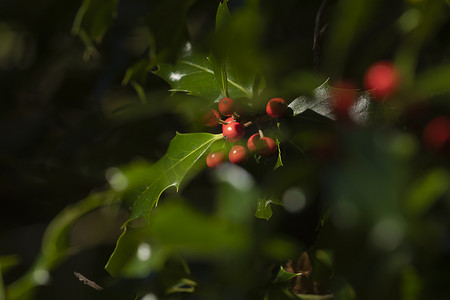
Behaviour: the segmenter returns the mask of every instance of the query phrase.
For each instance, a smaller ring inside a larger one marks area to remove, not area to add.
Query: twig
[[[321,35],[321,31],[320,27],[322,15],[325,8],[328,2],[328,0],[323,0],[316,15],[314,32],[313,47],[314,62],[317,68],[319,64],[319,52],[320,48],[319,43],[319,36]]]
[[[89,286],[97,290],[103,290],[103,288],[94,282],[88,279],[83,275],[81,273],[75,272],[74,273],[74,274],[80,281]]]
[[[247,122],[243,124],[244,127],[248,127],[255,124],[256,125],[267,122],[273,120],[273,118],[268,115],[263,115],[265,116],[256,117],[254,120],[250,121]]]

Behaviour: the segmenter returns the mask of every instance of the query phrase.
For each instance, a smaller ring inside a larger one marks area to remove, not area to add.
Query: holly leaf
[[[196,96],[213,101],[217,101],[224,97],[224,95],[218,85],[212,65],[205,55],[193,47],[191,43],[187,42],[185,45],[175,65],[167,64],[160,64],[154,73],[166,81],[172,87],[171,91],[180,92],[184,92],[188,94]]]
[[[294,116],[300,115],[309,109],[332,120],[336,120],[336,118],[332,104],[332,99],[331,88],[328,84],[328,80],[313,91],[313,97],[300,96],[292,101],[288,106],[292,109]],[[360,93],[353,103],[349,110],[349,117],[358,124],[363,125],[368,124],[373,107],[372,101],[368,93],[364,92],[365,93]]]
[[[255,215],[255,217],[262,219],[269,220],[271,217],[273,213],[271,206],[272,204],[281,205],[282,205],[279,201],[272,199],[270,199],[259,197],[257,199],[257,205]]]
[[[173,186],[178,189],[182,181],[197,161],[215,141],[223,138],[222,134],[197,133],[183,134],[177,133],[170,143],[166,153],[163,157],[150,167],[144,180],[149,183],[138,196],[131,210],[131,214],[126,224],[132,220],[140,217],[144,217],[148,218],[152,208],[156,205],[163,191]]]
[[[276,283],[286,283],[293,278],[294,278],[300,275],[302,273],[294,273],[286,271],[281,265],[280,268],[276,277],[274,281]]]
[[[154,73],[171,85],[171,91],[178,92],[184,92],[190,95],[197,96],[212,101],[218,101],[226,95],[223,93],[224,87],[224,74],[226,74],[226,85],[230,96],[235,98],[242,97],[250,98],[252,95],[252,84],[240,84],[239,78],[231,72],[224,72],[222,67],[219,62],[213,59],[209,59],[206,55],[197,49],[188,41],[185,45],[175,65],[167,64],[160,64]],[[216,73],[220,74],[220,80],[217,80]]]
[[[225,24],[229,21],[230,15],[227,3],[228,1],[226,0],[218,4],[219,5],[216,14],[216,32],[220,31]]]
[[[278,154],[277,159],[277,161],[274,167],[274,170],[278,169],[279,167],[284,166],[282,160],[280,145],[280,141],[277,139],[276,138],[277,150]]]
[[[335,117],[331,103],[331,93],[327,81],[313,91],[313,97],[301,96],[295,99],[288,105],[293,111],[294,116],[298,115],[304,112],[309,109],[321,115],[331,119],[335,121]]]
[[[237,253],[241,254],[248,249],[249,233],[243,226],[226,222],[220,217],[216,215],[208,215],[201,213],[184,203],[172,201],[164,203],[153,213],[148,225],[143,228],[135,228],[128,226],[118,241],[116,247],[105,268],[113,276],[121,275],[127,277],[146,277],[149,272],[163,268],[166,260],[171,257],[187,257],[205,260],[219,260],[229,258],[231,253]]]

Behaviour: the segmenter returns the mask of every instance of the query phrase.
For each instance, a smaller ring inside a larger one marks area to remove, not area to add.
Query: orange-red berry
[[[212,152],[210,153],[209,153],[206,159],[206,164],[207,162],[208,167],[213,168],[220,164],[225,160],[225,156],[223,152]]]
[[[248,157],[248,155],[247,151],[244,146],[240,145],[234,145],[230,150],[228,157],[229,157],[229,161],[234,164],[243,164],[247,161]]]
[[[234,121],[234,120],[225,125],[222,125],[223,134],[224,138],[231,142],[236,142],[238,141],[244,136],[245,132],[244,126],[238,122]],[[230,118],[229,117],[226,121],[227,123]]]
[[[266,108],[266,111],[268,115],[274,118],[282,117],[286,112],[287,110],[287,104],[285,100],[281,98],[274,98],[268,101]]]
[[[276,152],[277,146],[276,142],[271,138],[269,137],[260,137],[260,133],[256,133],[249,138],[247,142],[247,147],[250,151],[263,156],[268,156]]]
[[[235,104],[233,99],[226,97],[222,99],[221,99],[218,105],[218,110],[219,108],[220,113],[226,116],[232,116],[235,111]]]
[[[218,125],[218,119],[220,119],[220,115],[218,111],[214,109],[210,108],[202,108],[197,116],[197,118],[202,125],[209,127],[214,127]]]

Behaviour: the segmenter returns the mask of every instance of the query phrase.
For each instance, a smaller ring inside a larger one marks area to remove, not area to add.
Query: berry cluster
[[[243,122],[244,118],[238,113],[239,107],[232,98],[224,97],[218,104],[218,111],[214,109],[209,109],[203,112],[201,119],[202,123],[207,126],[213,127],[221,124],[224,138],[231,143],[237,143],[241,141],[245,134],[245,129],[250,126],[259,122],[263,122],[275,118],[283,117],[287,110],[287,104],[285,100],[281,98],[274,98],[268,101],[266,108],[267,115],[263,117],[257,117],[253,120],[249,120]],[[248,159],[249,153],[259,155],[263,157],[267,157],[275,153],[277,149],[277,144],[272,138],[265,136],[260,129],[259,132],[252,135],[247,139],[246,147],[241,143],[232,146],[227,155],[222,151],[214,152],[209,153],[206,160],[207,164],[211,169],[225,161],[227,156],[229,161],[234,164],[244,164]],[[225,115],[226,119],[222,120],[220,114]]]

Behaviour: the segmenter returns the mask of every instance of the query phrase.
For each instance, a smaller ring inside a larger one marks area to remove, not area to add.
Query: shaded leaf
[[[108,192],[92,194],[85,199],[71,206],[67,207],[54,218],[47,228],[42,239],[41,251],[31,269],[22,277],[8,286],[7,294],[9,299],[27,299],[30,295],[31,291],[37,286],[43,284],[47,276],[49,276],[49,271],[57,266],[70,255],[74,253],[69,244],[68,237],[69,230],[78,219],[87,213],[101,206],[110,205],[118,201],[115,192]]]
[[[147,227],[141,228],[135,228],[128,226],[118,241],[116,248],[109,260],[106,269],[114,276],[120,275],[130,277],[139,277],[146,276],[149,272],[161,269],[168,257],[180,255],[204,260],[215,259],[228,259],[232,253],[245,251],[249,242],[248,232],[244,227],[233,225],[216,216],[207,216],[180,202],[164,204],[154,211]],[[149,255],[142,257],[142,249],[146,250]]]
[[[450,183],[450,176],[447,170],[443,169],[435,169],[430,171],[417,180],[414,184],[411,185],[406,204],[406,211],[412,216],[418,216],[426,212],[445,192],[449,191]]]
[[[72,33],[79,36],[85,44],[88,55],[98,55],[98,54],[92,41],[97,42],[101,41],[116,14],[117,8],[119,1],[117,0],[84,0],[77,13],[72,28]]]
[[[16,255],[7,255],[3,256],[0,256],[0,272],[4,272],[8,270],[10,268],[18,264],[20,260],[18,256]]]
[[[231,14],[230,14],[225,0],[218,7],[216,18],[216,31],[211,41],[213,54],[226,70],[228,81],[228,92],[232,98],[246,97],[251,99],[254,89],[256,74],[260,71],[262,62],[258,51],[258,42],[261,32],[263,20],[259,13],[259,6],[258,1],[251,1],[247,2]]]
[[[150,2],[150,9],[148,13],[148,18],[146,19],[152,35],[150,50],[155,57],[151,57],[152,60],[156,60],[157,62],[172,61],[185,42],[189,39],[189,35],[186,24],[187,24],[186,17],[191,7],[197,0],[155,0]]]
[[[407,266],[402,270],[401,287],[402,300],[415,300],[420,299],[420,295],[422,294],[423,286],[423,281],[418,272],[413,266]]]
[[[433,94],[446,93],[450,92],[450,85],[447,78],[450,78],[450,64],[448,63],[431,69],[424,72],[418,76],[417,81],[415,86],[419,92],[426,94]]]
[[[228,1],[229,0],[225,0],[220,3],[219,4],[216,14],[216,32],[220,30],[224,26],[225,26],[228,21],[229,21],[230,15],[227,3]]]
[[[195,288],[197,284],[196,282],[187,278],[183,278],[178,281],[178,282],[168,289],[167,289],[166,293],[169,294],[181,292],[187,292],[191,293],[195,291]]]

